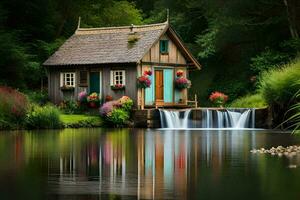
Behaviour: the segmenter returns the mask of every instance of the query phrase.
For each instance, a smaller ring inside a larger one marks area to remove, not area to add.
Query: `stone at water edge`
[[[286,148],[282,146],[278,146],[277,148],[273,147],[269,149],[262,148],[258,149],[253,149],[249,151],[254,154],[258,153],[261,154],[271,154],[273,156],[278,155],[279,157],[283,156],[283,155],[287,157],[291,157],[296,156],[299,152],[300,154],[300,146],[292,145],[294,146],[287,146]]]

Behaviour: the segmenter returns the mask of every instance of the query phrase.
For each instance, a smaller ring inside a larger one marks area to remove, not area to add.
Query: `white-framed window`
[[[112,86],[115,85],[125,85],[125,70],[111,70],[111,81],[110,81]]]
[[[64,72],[66,73],[61,73],[60,78],[61,76],[60,81],[61,79],[60,84],[61,88],[63,86],[75,87],[76,78],[75,76],[75,72]]]

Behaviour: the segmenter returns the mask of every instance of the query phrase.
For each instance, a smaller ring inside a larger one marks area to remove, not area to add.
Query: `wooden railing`
[[[194,96],[194,100],[187,100],[186,103],[188,105],[192,105],[192,107],[197,108],[198,108],[198,101],[196,93]],[[143,110],[144,110],[145,105],[144,98],[145,92],[143,88],[141,91],[140,105],[140,109]],[[170,107],[170,105],[168,105],[158,104],[156,101],[154,106],[156,109],[160,107],[164,107],[165,106]],[[180,106],[181,105],[180,103],[176,103],[175,102],[174,107]],[[184,106],[183,103],[182,106]]]
[[[194,104],[194,107],[197,108],[198,106],[198,101],[196,93],[194,96],[194,100],[193,101],[189,100],[188,99],[187,104],[192,103],[190,104]]]

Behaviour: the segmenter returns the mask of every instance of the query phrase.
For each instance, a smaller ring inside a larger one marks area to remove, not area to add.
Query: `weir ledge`
[[[161,128],[161,124],[160,115],[159,109],[146,109],[142,110],[134,110],[133,113],[133,117],[134,127],[143,128]],[[264,128],[268,129],[272,127],[272,117],[268,108],[257,108],[259,109],[255,109],[255,128]],[[201,120],[202,118],[202,111],[207,109],[214,110],[222,110],[222,108],[193,108],[191,109],[190,118],[193,120]],[[174,109],[167,109],[170,110],[176,110]],[[231,108],[229,109],[233,109],[235,108]],[[177,110],[180,111],[182,110]]]

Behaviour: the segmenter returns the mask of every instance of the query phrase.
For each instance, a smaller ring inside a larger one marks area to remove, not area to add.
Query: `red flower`
[[[212,103],[213,101],[213,103],[218,105],[222,105],[228,100],[228,96],[221,92],[215,91],[216,92],[212,92],[209,98]]]
[[[150,87],[151,83],[151,81],[149,77],[144,75],[137,78],[137,83],[139,88],[146,88]]]
[[[147,76],[151,76],[152,75],[152,71],[150,70],[146,70],[148,71],[144,71],[144,75]]]
[[[176,73],[177,78],[178,77],[182,77],[184,72],[182,70],[178,70]]]
[[[183,77],[178,77],[180,78],[176,78],[175,81],[175,87],[178,89],[190,88],[191,84],[191,81]]]

